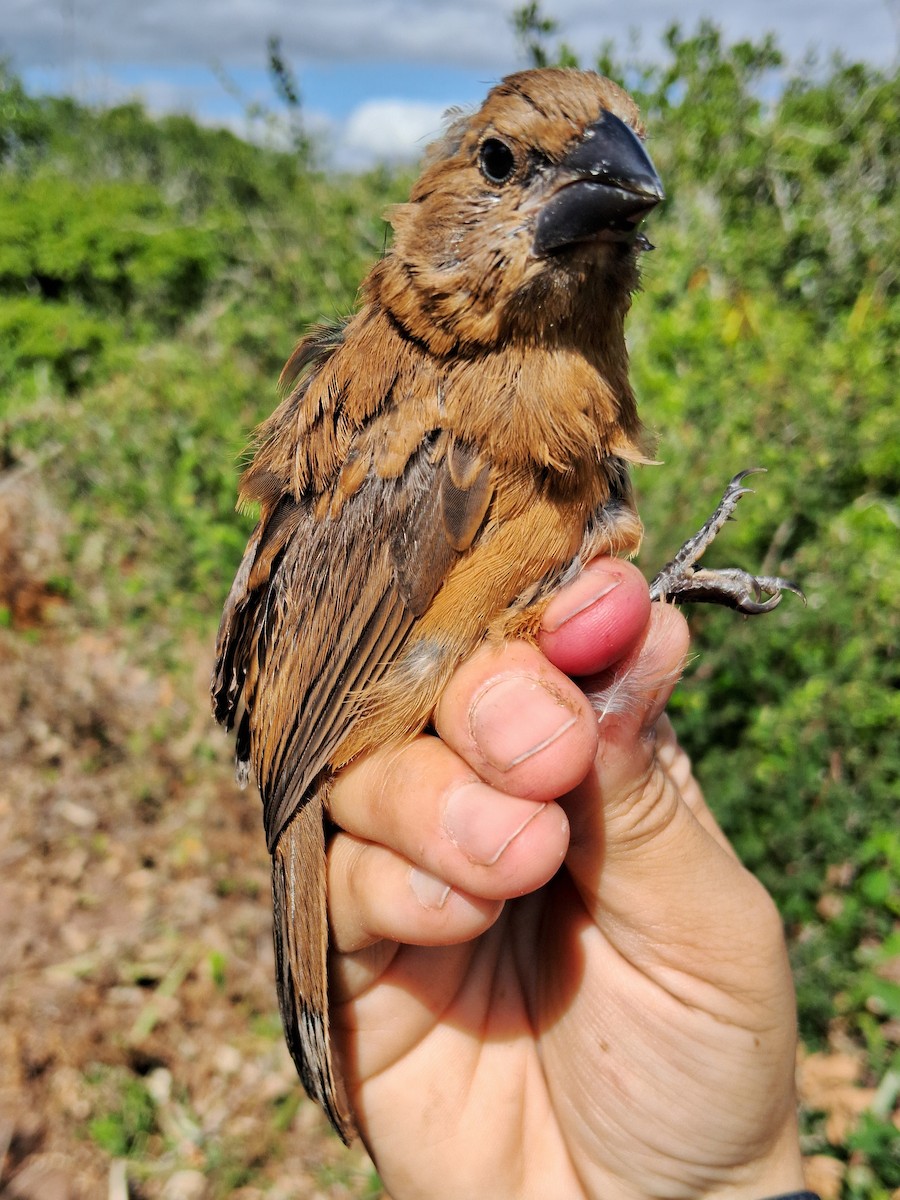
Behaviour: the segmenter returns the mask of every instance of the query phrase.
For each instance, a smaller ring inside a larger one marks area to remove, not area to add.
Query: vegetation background
[[[292,140],[252,145],[179,116],[154,121],[136,103],[96,112],[67,98],[31,97],[9,67],[0,70],[0,665],[0,1018],[0,1194],[21,1197],[379,1196],[378,1180],[361,1152],[344,1154],[298,1091],[280,1037],[270,977],[267,867],[254,796],[241,796],[229,779],[227,743],[209,727],[204,692],[217,616],[251,524],[233,511],[237,474],[250,429],[273,408],[278,371],[307,324],[349,311],[358,282],[385,245],[384,208],[405,195],[411,177],[382,171],[340,178],[323,173],[303,128],[299,87],[271,42],[272,83]],[[727,46],[711,24],[687,36],[673,27],[652,64],[606,46],[592,63],[638,95],[669,198],[649,230],[655,243],[629,325],[634,374],[645,421],[658,433],[660,465],[637,473],[648,574],[702,521],[729,476],[748,465],[768,469],[711,555],[796,577],[808,596],[755,623],[718,611],[691,612],[697,659],[674,700],[675,719],[725,829],[781,905],[796,970],[803,1042],[800,1072],[810,1182],[829,1200],[896,1200],[900,1193],[900,878],[897,598],[900,593],[897,406],[899,90],[896,76],[838,60],[778,74],[780,54],[771,40]],[[575,63],[536,4],[515,15],[526,61]]]

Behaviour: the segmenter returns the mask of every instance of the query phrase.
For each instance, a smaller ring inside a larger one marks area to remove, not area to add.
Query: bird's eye
[[[516,162],[513,152],[507,144],[498,138],[489,138],[481,145],[479,153],[479,163],[482,173],[489,182],[497,184],[507,182],[515,172]]]

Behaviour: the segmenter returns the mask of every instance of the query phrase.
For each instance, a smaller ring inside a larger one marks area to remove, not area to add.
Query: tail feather
[[[329,778],[321,775],[309,797],[282,832],[273,853],[274,932],[278,997],[287,1044],[307,1093],[323,1107],[331,1123],[345,1144],[349,1144],[356,1132],[340,1082],[333,1066],[329,1034],[327,979],[328,928],[327,924],[324,819],[324,810]]]

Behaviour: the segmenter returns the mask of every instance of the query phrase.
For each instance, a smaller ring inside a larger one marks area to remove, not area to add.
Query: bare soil
[[[0,1196],[24,1200],[124,1200],[128,1197],[198,1200],[202,1197],[355,1197],[381,1194],[371,1165],[361,1148],[346,1152],[303,1094],[282,1040],[274,995],[268,858],[263,843],[258,797],[238,789],[232,778],[229,744],[209,718],[206,691],[212,648],[198,643],[184,647],[183,664],[167,674],[140,668],[116,637],[81,631],[42,570],[29,557],[41,538],[39,514],[13,522],[9,489],[0,499],[0,608],[8,627],[0,629]]]

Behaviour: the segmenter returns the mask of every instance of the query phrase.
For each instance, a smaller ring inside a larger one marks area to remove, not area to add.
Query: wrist
[[[703,1200],[821,1200],[816,1194],[806,1190],[796,1120],[791,1116],[784,1124],[769,1152],[737,1173],[727,1186],[709,1191]]]

